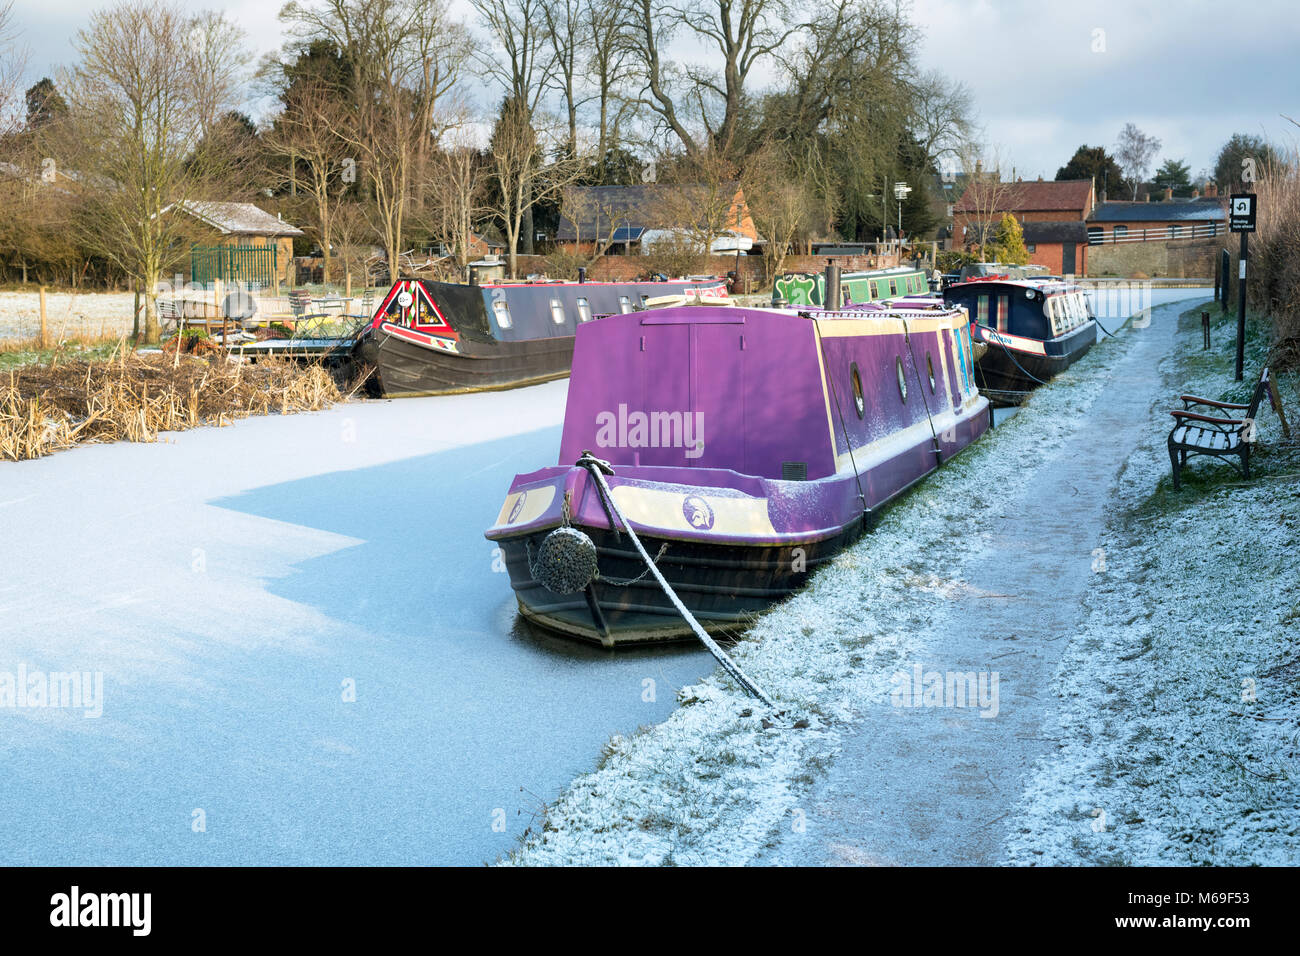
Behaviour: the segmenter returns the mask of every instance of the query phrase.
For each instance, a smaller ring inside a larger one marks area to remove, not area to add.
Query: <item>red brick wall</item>
[[[1064,270],[1064,244],[1053,242],[1040,242],[1035,245],[1035,251],[1030,253],[1030,264],[1044,266],[1053,274],[1062,274]],[[1087,244],[1081,243],[1075,243],[1075,260],[1073,272],[1077,275],[1086,275],[1087,254],[1088,248]]]

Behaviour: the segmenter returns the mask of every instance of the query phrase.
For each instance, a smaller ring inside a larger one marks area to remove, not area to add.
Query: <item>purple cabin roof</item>
[[[781,478],[783,461],[806,461],[809,475],[827,475],[836,470],[814,323],[797,315],[738,308],[679,307],[614,316],[578,327],[559,463],[570,464],[586,449],[620,465],[729,469],[751,476]]]

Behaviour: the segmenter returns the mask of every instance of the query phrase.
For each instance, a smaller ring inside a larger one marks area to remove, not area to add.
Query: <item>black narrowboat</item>
[[[606,315],[632,312],[646,307],[646,303],[665,296],[680,295],[707,299],[727,297],[725,282],[719,279],[648,282],[554,282],[471,285],[402,278],[393,285],[353,348],[355,360],[374,369],[367,386],[373,396],[400,397],[507,388],[533,384],[569,375],[577,326]]]
[[[1055,277],[1013,279],[1005,276],[989,276],[951,284],[943,292],[948,305],[966,307],[970,317],[972,342],[987,345],[975,368],[978,386],[998,403],[1015,403],[1022,394],[1047,381],[1082,357],[1096,341],[1097,326],[1083,288]]]

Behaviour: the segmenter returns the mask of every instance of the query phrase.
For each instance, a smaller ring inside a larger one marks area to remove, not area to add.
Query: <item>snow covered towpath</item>
[[[835,766],[807,803],[805,832],[791,831],[771,859],[771,863],[992,864],[1000,861],[1002,844],[1014,819],[1012,810],[1034,761],[1055,745],[1041,730],[1054,701],[1049,691],[1059,660],[1085,613],[1079,601],[1104,568],[1103,534],[1116,476],[1142,438],[1152,402],[1164,392],[1156,367],[1172,343],[1179,306],[1159,310],[1149,327],[1127,330],[1128,353],[1110,368],[1104,393],[1061,439],[1059,452],[1030,470],[1022,487],[1009,494],[992,482],[971,490],[970,507],[990,514],[981,555],[966,568],[962,585],[952,589],[947,608],[935,618],[925,644],[898,669],[911,680],[897,680],[847,737]]]
[[[777,700],[785,715],[769,720],[718,674],[681,694],[683,706],[664,723],[630,738],[614,738],[600,769],[579,779],[549,811],[542,832],[532,834],[510,858],[511,863],[928,864],[1001,862],[1019,798],[1036,760],[1054,746],[1042,730],[1056,705],[1051,694],[1056,667],[1079,624],[1081,598],[1096,579],[1112,487],[1149,425],[1152,402],[1164,392],[1156,367],[1173,345],[1180,304],[1158,307],[1099,346],[1014,415],[885,513],[876,530],[816,575],[808,588],[758,620],[733,656]]]

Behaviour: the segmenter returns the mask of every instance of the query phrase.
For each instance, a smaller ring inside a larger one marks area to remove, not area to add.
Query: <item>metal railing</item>
[[[1186,239],[1211,238],[1226,234],[1226,225],[1218,223],[1204,223],[1187,225],[1172,223],[1165,226],[1136,229],[1120,227],[1116,229],[1106,230],[1101,227],[1088,227],[1088,244],[1093,246],[1132,242],[1163,241]]]

